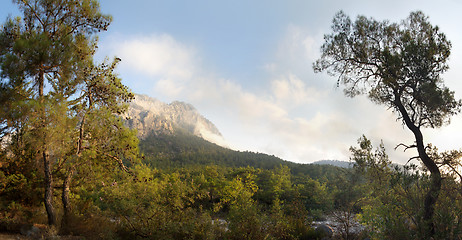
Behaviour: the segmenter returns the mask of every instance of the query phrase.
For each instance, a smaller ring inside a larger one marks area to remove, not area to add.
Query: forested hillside
[[[299,175],[304,175],[316,179],[320,179],[324,177],[328,179],[332,179],[346,169],[327,164],[298,164],[278,158],[278,157],[260,153],[236,151],[216,145],[197,136],[182,131],[178,131],[174,134],[152,134],[141,140],[140,141],[140,150],[143,155],[143,162],[149,166],[161,169],[175,169],[185,167],[189,167],[209,165],[215,165],[223,167],[250,167],[271,170],[283,166],[288,166],[292,174]]]

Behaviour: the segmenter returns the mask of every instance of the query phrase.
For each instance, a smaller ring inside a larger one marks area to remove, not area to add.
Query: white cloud
[[[271,82],[272,92],[277,102],[282,103],[294,105],[307,104],[313,103],[318,99],[324,94],[321,90],[306,86],[306,83],[294,74],[291,73],[285,76],[281,76]]]
[[[177,99],[183,95],[189,85],[192,78],[197,75],[197,71],[199,68],[196,63],[199,62],[196,50],[192,47],[179,41],[167,34],[155,34],[147,36],[136,36],[125,39],[121,36],[113,36],[119,41],[113,41],[110,45],[109,49],[122,59],[120,66],[121,71],[130,75],[136,75],[130,79],[123,79],[128,82],[129,86],[135,86],[135,89],[142,89],[143,93],[151,94],[157,97],[172,100]]]
[[[184,85],[178,83],[185,82],[176,79],[168,78],[164,78],[159,80],[158,80],[156,84],[155,85],[155,89],[160,93],[165,96],[170,96],[168,97],[174,98],[181,95],[185,88]]]
[[[195,50],[177,41],[172,36],[165,34],[160,35],[153,35],[145,37],[141,37],[131,38],[116,44],[116,48],[119,55],[122,59],[124,64],[138,71],[144,72],[154,76],[165,76],[177,78],[190,78],[194,72]]]
[[[319,55],[318,49],[319,49],[317,40],[322,39],[320,36],[314,36],[307,32],[304,28],[291,24],[287,26],[285,35],[284,36],[279,47],[278,54],[280,56],[287,58],[288,56],[295,59],[303,59],[311,61],[317,58]],[[303,63],[306,64],[306,62]]]

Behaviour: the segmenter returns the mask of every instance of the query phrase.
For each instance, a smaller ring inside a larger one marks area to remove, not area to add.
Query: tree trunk
[[[70,186],[73,175],[75,171],[76,167],[74,164],[73,166],[69,167],[67,174],[63,182],[62,198],[63,210],[63,217],[61,223],[61,234],[69,234],[70,215],[72,210],[69,197],[70,193]],[[84,115],[80,125],[79,134],[79,138],[77,144],[77,148],[76,155],[79,159],[82,151],[84,130],[86,115]]]
[[[53,187],[52,168],[51,163],[48,157],[48,152],[46,146],[46,136],[41,136],[44,138],[42,150],[42,155],[44,166],[44,174],[45,180],[44,178],[45,185],[44,202],[48,218],[48,224],[51,226],[56,226],[57,221],[55,212],[52,201],[53,195]],[[37,79],[39,91],[39,100],[43,108],[44,86],[44,70],[40,69]],[[45,115],[42,111],[42,128],[45,129]]]
[[[430,171],[431,183],[430,188],[425,196],[424,205],[423,223],[427,226],[425,226],[426,233],[429,238],[434,236],[435,232],[433,220],[434,210],[435,205],[440,193],[442,180],[440,171],[434,160],[430,158],[426,152],[424,143],[423,139],[423,135],[419,127],[414,124],[408,114],[399,98],[399,96],[395,95],[395,104],[397,105],[400,112],[406,125],[413,133],[415,137],[417,150],[418,150],[419,157],[424,164],[426,168]]]
[[[56,218],[56,214],[53,205],[52,201],[53,193],[53,182],[52,175],[51,164],[48,158],[48,154],[47,154],[46,150],[43,150],[42,153],[44,165],[45,183],[45,188],[44,201],[47,214],[48,218],[48,224],[51,226],[56,226],[57,221]]]
[[[74,172],[74,167],[71,167],[68,171],[63,183],[62,199],[63,207],[63,216],[61,224],[61,234],[68,234],[69,232],[69,223],[71,211],[72,210],[69,198],[70,192],[70,185]]]
[[[423,138],[419,129],[416,135],[415,133],[416,139],[416,143],[420,158],[426,167],[430,171],[431,183],[430,188],[426,194],[424,202],[424,211],[423,220],[426,225],[426,230],[429,235],[429,237],[434,235],[435,233],[434,225],[433,221],[434,209],[437,199],[438,199],[441,188],[441,174],[438,167],[434,161],[429,157],[425,150],[425,147],[423,143]]]

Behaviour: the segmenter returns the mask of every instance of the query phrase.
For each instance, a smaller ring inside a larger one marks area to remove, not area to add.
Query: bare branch
[[[393,149],[396,150],[400,147],[404,147],[404,152],[409,149],[412,148],[417,148],[417,145],[413,144],[414,145],[406,145],[402,143],[399,144]]]
[[[420,159],[420,157],[419,156],[415,156],[410,158],[409,159],[406,163],[405,165],[406,165],[411,161],[415,159]]]

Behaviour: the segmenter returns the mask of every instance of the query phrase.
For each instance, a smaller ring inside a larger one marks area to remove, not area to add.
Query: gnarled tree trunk
[[[395,95],[395,102],[403,118],[406,125],[413,133],[415,137],[416,145],[419,157],[424,164],[426,168],[430,171],[431,183],[430,189],[426,194],[424,202],[424,209],[423,220],[426,225],[426,229],[428,236],[433,236],[435,233],[433,218],[435,205],[440,193],[442,180],[440,171],[434,160],[429,157],[425,149],[425,146],[423,140],[423,135],[419,127],[414,124],[410,118],[408,113],[404,107],[398,95]]]

